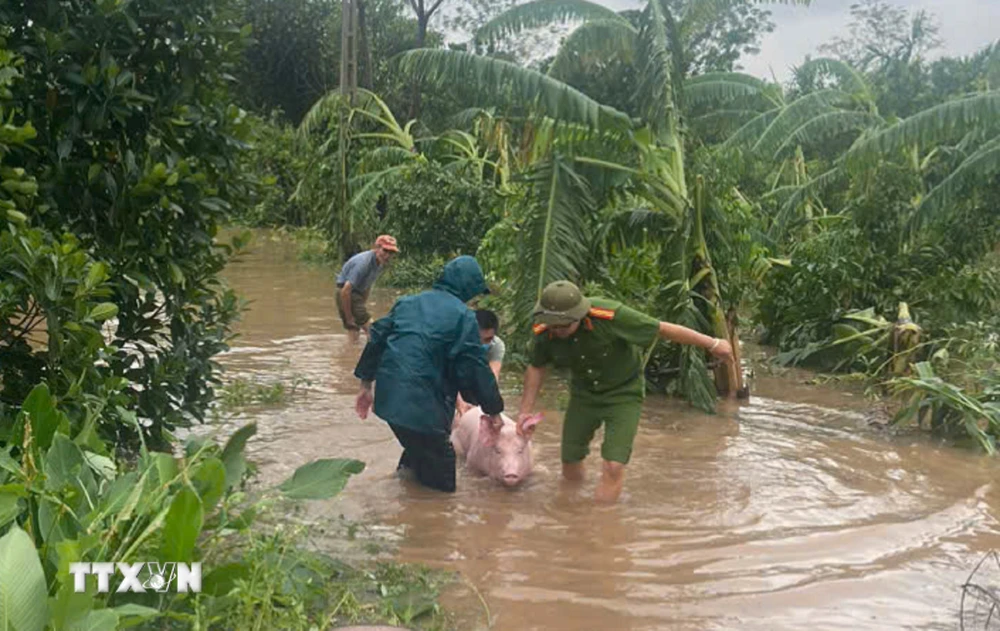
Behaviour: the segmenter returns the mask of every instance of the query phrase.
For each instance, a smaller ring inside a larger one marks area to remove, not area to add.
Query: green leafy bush
[[[22,399],[28,386],[47,380],[62,400],[118,392],[125,408],[137,410],[147,440],[165,447],[167,430],[203,419],[218,382],[213,356],[226,348],[230,327],[239,313],[238,300],[217,278],[233,249],[215,242],[218,226],[247,194],[235,160],[247,137],[247,118],[227,97],[227,77],[239,55],[244,36],[232,18],[229,0],[144,0],[137,2],[42,2],[14,0],[0,6],[0,24],[6,25],[4,57],[15,60],[21,77],[4,88],[6,118],[23,121],[22,138],[3,139],[4,199],[16,205],[38,233],[13,232],[4,251],[22,271],[49,260],[52,267],[24,272],[6,285],[5,293],[24,328],[13,335],[21,341],[47,333],[47,348],[0,345],[0,366],[18,376],[4,379],[3,399],[9,405]],[[75,425],[84,424],[89,415],[98,415],[117,442],[135,444],[135,427],[122,423],[116,405],[66,409]],[[111,304],[93,315],[118,319],[106,330],[111,342],[104,350],[90,328],[76,331],[97,300]],[[93,373],[95,354],[100,354],[99,376]]]
[[[240,303],[219,278],[219,271],[244,242],[241,235],[230,245],[216,242],[218,227],[251,191],[239,174],[238,155],[246,146],[248,119],[228,102],[227,74],[245,36],[232,20],[230,0],[155,0],[43,3],[14,1],[0,6],[0,156],[0,455],[0,627],[24,631],[125,628],[145,624],[161,628],[263,628],[312,628],[330,621],[336,584],[277,563],[252,544],[268,536],[255,517],[283,501],[333,498],[365,464],[353,459],[324,459],[301,466],[290,479],[250,501],[242,490],[251,469],[242,452],[257,428],[241,427],[224,444],[194,436],[181,445],[170,430],[204,417],[219,382],[214,356],[225,349]],[[99,593],[94,579],[77,595],[69,565],[76,562],[135,563],[152,559],[161,562],[205,562],[204,593]],[[284,574],[275,591],[260,588],[252,579],[268,571]],[[284,386],[250,394],[273,402],[285,395]],[[372,613],[385,619],[409,619],[389,609]]]
[[[494,188],[487,183],[460,176],[439,164],[430,162],[408,169],[404,177],[393,179],[383,191],[383,200],[379,205],[382,212],[379,229],[396,237],[403,254],[400,258],[441,257],[447,259],[460,254],[475,254],[483,237],[499,218],[500,197]]]
[[[348,459],[319,460],[299,467],[290,479],[250,503],[240,489],[249,468],[242,451],[257,429],[254,424],[240,428],[222,445],[203,438],[191,438],[184,446],[183,457],[142,449],[134,469],[129,470],[68,432],[67,415],[59,408],[46,383],[33,388],[15,420],[11,438],[0,451],[0,531],[7,532],[0,540],[0,592],[4,597],[1,620],[17,629],[118,628],[120,624],[164,616],[196,625],[205,608],[232,611],[228,586],[235,576],[252,577],[256,567],[243,562],[216,563],[252,525],[258,512],[281,496],[294,499],[327,499],[342,491],[350,476],[362,472],[364,463]],[[150,559],[166,562],[207,562],[202,595],[193,600],[186,593],[98,593],[95,579],[89,580],[85,594],[76,594],[69,564],[80,562],[132,563]],[[124,413],[135,424],[135,415]],[[254,608],[267,604],[257,600]]]
[[[299,148],[301,143],[292,127],[280,120],[275,114],[268,119],[253,116],[249,119],[252,132],[250,149],[242,154],[242,171],[252,175],[254,185],[247,203],[236,209],[236,219],[252,227],[300,227],[309,225],[313,219],[309,214],[309,209],[295,194],[303,172],[309,167]]]
[[[401,256],[394,261],[383,277],[380,283],[385,286],[409,289],[429,289],[442,273],[447,260],[439,255],[417,255],[412,256]]]

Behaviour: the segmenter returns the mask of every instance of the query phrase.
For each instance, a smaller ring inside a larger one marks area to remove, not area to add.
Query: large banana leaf
[[[775,107],[758,115],[745,123],[734,132],[720,147],[721,150],[740,149],[750,149],[781,113],[783,108],[781,107]]]
[[[433,49],[418,49],[405,52],[398,59],[399,69],[404,74],[445,89],[455,85],[476,85],[478,99],[492,104],[524,106],[529,105],[535,112],[562,121],[579,123],[597,128],[626,129],[632,125],[627,115],[611,107],[603,105],[570,86],[544,74],[503,60],[484,57],[460,51]]]
[[[570,21],[595,19],[621,22],[628,24],[627,20],[612,10],[599,4],[582,0],[537,0],[535,1],[517,5],[483,25],[476,34],[475,39],[478,43],[492,44],[505,37],[518,34],[524,30],[546,26],[556,23],[565,23]]]
[[[774,151],[772,159],[781,160],[799,148],[815,147],[831,139],[846,133],[854,131],[858,132],[875,127],[881,123],[881,118],[867,111],[853,111],[837,110],[820,114],[806,120],[796,128],[792,130]]]
[[[927,194],[914,218],[916,226],[928,221],[933,214],[948,207],[956,202],[959,194],[971,185],[989,181],[1000,171],[1000,136],[997,136],[983,145],[980,149],[967,158],[946,178]]]
[[[860,73],[847,63],[836,59],[828,58],[817,58],[805,62],[798,69],[798,73],[806,75],[819,73],[835,76],[840,82],[840,89],[853,94],[870,104],[874,105],[874,97],[868,83]]]
[[[1000,129],[1000,89],[948,102],[920,112],[856,144],[845,157],[851,167],[864,168],[873,162],[895,154],[911,147],[926,147],[959,139],[977,128]]]
[[[570,160],[556,152],[547,160],[536,165],[524,180],[529,186],[529,206],[523,225],[524,234],[521,243],[521,257],[523,267],[515,278],[515,310],[522,329],[528,327],[534,306],[546,284],[558,280],[581,281],[589,255],[590,224],[596,211],[588,182],[575,171]]]
[[[894,424],[920,417],[920,410],[929,408],[933,416],[942,417],[953,424],[961,426],[970,437],[974,438],[987,453],[993,456],[996,452],[996,435],[1000,433],[1000,405],[976,398],[955,385],[945,381],[935,374],[931,363],[921,362],[915,364],[915,376],[896,379],[889,383],[896,396],[910,396],[909,404],[901,409],[893,419]]]
[[[780,114],[772,121],[753,145],[753,150],[761,155],[770,156],[782,145],[789,136],[797,131],[804,124],[816,117],[834,111],[851,104],[852,100],[851,95],[840,90],[829,89],[814,92],[797,99],[781,110]]]
[[[603,62],[616,58],[626,63],[634,63],[638,32],[632,25],[625,21],[604,19],[585,23],[570,34],[559,49],[548,71],[549,76],[556,78],[567,76],[572,70],[582,71],[589,61]]]
[[[743,97],[762,95],[768,86],[766,82],[751,76],[740,73],[708,73],[693,78],[686,81],[684,87],[686,106],[692,107],[706,103],[725,103]]]
[[[670,12],[657,0],[651,0],[644,11],[637,55],[639,67],[638,99],[646,121],[659,138],[673,141],[676,131],[675,87],[674,62],[671,52],[675,43],[671,39],[670,25],[672,21]]]
[[[41,562],[31,537],[23,530],[15,525],[0,540],[0,628],[21,631],[42,631],[48,619],[47,587]]]

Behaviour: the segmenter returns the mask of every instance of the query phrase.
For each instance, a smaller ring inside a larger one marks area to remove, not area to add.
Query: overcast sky
[[[849,11],[852,0],[813,0],[810,7],[789,7],[775,4],[769,8],[777,29],[762,41],[761,52],[758,56],[741,60],[745,70],[751,74],[770,77],[771,69],[780,81],[789,78],[791,66],[801,63],[805,56],[836,35],[846,32],[850,16]],[[1000,0],[895,0],[895,4],[911,9],[924,9],[936,15],[941,28],[940,36],[944,43],[933,55],[967,55],[1000,38]],[[596,0],[602,4],[618,10],[637,7],[642,3],[632,0]]]

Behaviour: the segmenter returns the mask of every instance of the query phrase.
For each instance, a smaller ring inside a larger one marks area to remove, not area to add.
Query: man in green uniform
[[[546,366],[569,367],[572,375],[570,399],[563,426],[561,448],[564,478],[575,482],[583,479],[583,461],[589,451],[589,443],[603,422],[605,431],[601,452],[603,463],[602,477],[596,491],[598,501],[616,501],[622,490],[625,465],[629,462],[645,395],[642,359],[642,351],[658,339],[702,347],[724,361],[732,361],[732,349],[727,341],[706,336],[686,327],[663,322],[611,300],[584,297],[577,286],[567,281],[558,281],[547,285],[534,312],[534,342],[530,365],[525,374],[518,428],[533,414],[537,395],[544,379]]]

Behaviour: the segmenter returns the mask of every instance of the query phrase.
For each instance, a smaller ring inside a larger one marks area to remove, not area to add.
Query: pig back
[[[459,418],[454,424],[451,437],[453,445],[462,454],[467,455],[478,434],[481,414],[482,416],[482,411],[479,406],[475,406],[459,417]]]

